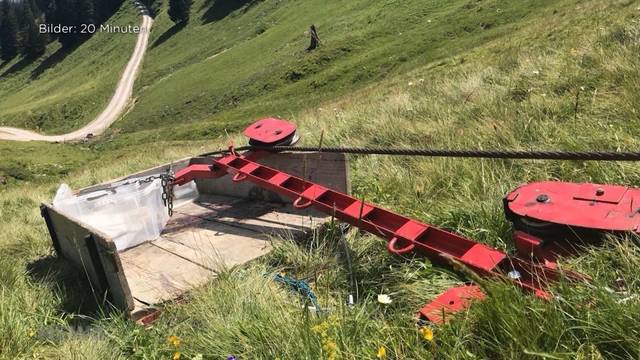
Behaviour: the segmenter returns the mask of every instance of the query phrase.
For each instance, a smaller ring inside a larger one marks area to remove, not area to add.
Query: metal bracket
[[[418,313],[418,317],[422,320],[427,320],[435,324],[442,324],[447,322],[453,315],[469,308],[474,300],[484,300],[486,296],[477,285],[466,285],[464,286],[451,288],[447,290],[431,302],[423,307]]]
[[[108,303],[112,303],[113,301],[109,290],[110,288],[98,246],[93,234],[90,234],[85,237],[85,242],[92,264],[94,264],[94,268],[97,278],[98,283],[97,286],[99,295],[106,295],[105,299]]]
[[[58,257],[64,258],[60,244],[52,221],[46,205],[42,204],[40,207],[41,216],[42,216],[44,220],[51,238],[55,250]]]

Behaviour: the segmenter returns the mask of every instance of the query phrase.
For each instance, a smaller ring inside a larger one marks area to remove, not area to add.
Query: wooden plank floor
[[[272,248],[271,238],[275,236],[289,238],[302,236],[311,229],[325,221],[326,217],[312,212],[301,212],[287,204],[280,204],[213,195],[200,197],[197,201],[175,209],[174,215],[159,239],[145,243],[120,253],[120,257],[131,292],[137,306],[143,307],[147,304],[155,304],[175,298],[189,289],[203,284],[212,278],[218,271],[248,262],[269,252]]]

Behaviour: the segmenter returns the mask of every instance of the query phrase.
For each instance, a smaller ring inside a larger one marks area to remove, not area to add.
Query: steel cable
[[[640,161],[640,152],[596,151],[538,151],[516,150],[457,150],[435,149],[403,148],[361,147],[311,147],[289,146],[243,146],[234,149],[237,151],[256,150],[275,152],[291,151],[300,152],[337,153],[371,155],[416,156],[439,157],[478,158],[501,159],[559,160],[594,161]],[[226,155],[230,151],[226,149],[202,154],[200,156]]]
[[[248,149],[276,152],[289,151],[304,152],[339,153],[355,154],[380,155],[418,156],[437,157],[487,158],[494,159],[521,159],[544,160],[569,160],[592,161],[636,161],[640,160],[640,152],[593,151],[529,151],[499,150],[456,150],[401,148],[382,148],[378,147],[368,148],[363,147],[357,148],[335,147],[311,147],[281,146],[265,147],[249,146]]]

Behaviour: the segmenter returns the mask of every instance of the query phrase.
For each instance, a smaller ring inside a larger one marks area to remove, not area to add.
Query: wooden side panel
[[[94,289],[100,287],[100,278],[99,273],[103,271],[106,276],[108,289],[114,306],[125,311],[130,311],[134,305],[126,278],[115,245],[107,236],[85,224],[80,224],[71,218],[46,204],[44,209],[50,217],[52,228],[56,235],[61,255],[85,272]],[[95,264],[91,257],[86,240],[89,235],[93,236],[100,259],[99,264]],[[103,291],[107,289],[99,289]]]
[[[112,300],[115,306],[119,309],[129,311],[133,309],[134,303],[123,267],[115,244],[107,237],[97,235],[93,235],[97,244],[104,272],[106,275]]]
[[[348,166],[345,154],[327,153],[277,153],[258,160],[258,162],[265,165],[317,183],[340,192],[350,193],[350,186],[348,175]],[[284,198],[277,194],[259,187],[247,181],[239,183],[232,182],[230,175],[216,179],[196,180],[199,192],[203,194],[232,196],[274,202],[290,202],[289,199]],[[206,158],[194,158],[191,163],[207,163]]]

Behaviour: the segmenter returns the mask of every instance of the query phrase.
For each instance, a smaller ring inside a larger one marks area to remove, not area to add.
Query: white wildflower
[[[377,298],[377,300],[379,303],[387,305],[392,303],[392,300],[390,296],[386,294],[379,294]]]

